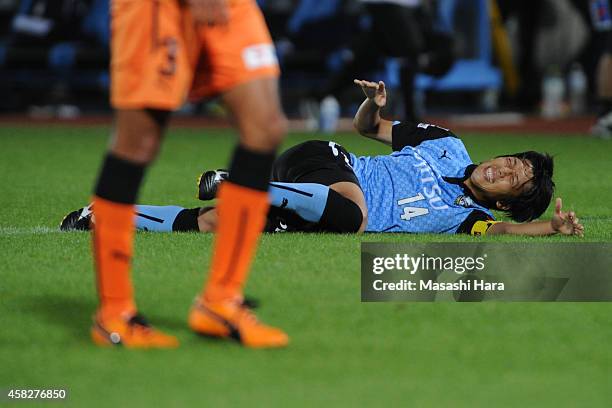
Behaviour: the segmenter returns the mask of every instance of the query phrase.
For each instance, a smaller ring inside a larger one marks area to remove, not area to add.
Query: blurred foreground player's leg
[[[171,347],[179,344],[175,338],[163,334],[148,326],[144,320],[137,315],[130,276],[130,265],[133,249],[133,237],[135,224],[134,209],[137,194],[146,166],[155,156],[161,137],[162,129],[146,111],[126,111],[120,110],[116,112],[115,139],[110,150],[105,159],[98,180],[93,201],[93,209],[96,222],[93,231],[93,246],[97,276],[97,281],[100,304],[92,331],[93,340],[98,344],[120,344],[130,347]]]
[[[139,348],[165,348],[178,346],[177,339],[153,329],[137,312],[130,275],[135,218],[134,205],[146,167],[156,157],[169,113],[180,106],[191,84],[195,59],[188,53],[195,52],[195,28],[187,8],[180,7],[177,2],[165,2],[113,0],[111,7],[112,22],[111,65],[111,102],[115,110],[115,126],[110,148],[103,162],[95,189],[93,204],[95,223],[93,231],[93,248],[98,291],[100,304],[94,318],[95,322],[91,332],[93,341],[99,345],[120,345]]]
[[[271,39],[260,11],[253,0],[242,0],[231,3],[229,24],[202,28],[199,33],[203,43],[206,60],[202,62],[208,65],[211,75],[200,82],[196,76],[193,89],[194,95],[222,92],[224,102],[231,111],[240,134],[240,142],[233,154],[229,168],[230,178],[219,188],[218,221],[210,273],[202,293],[197,297],[189,315],[189,326],[197,333],[210,336],[234,338],[249,347],[281,347],[288,343],[288,336],[280,330],[260,323],[243,301],[243,289],[256,249],[259,237],[265,224],[269,205],[268,182],[276,150],[286,132],[286,120],[281,108],[278,91],[278,79],[279,71]]]

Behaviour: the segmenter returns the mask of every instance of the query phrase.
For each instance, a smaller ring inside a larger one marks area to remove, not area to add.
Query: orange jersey
[[[196,99],[222,93],[240,84],[260,78],[278,76],[280,72],[272,41],[262,15],[254,0],[237,0],[230,3],[229,24],[214,26],[197,25],[194,21],[188,7],[175,0],[113,0],[111,7],[111,103],[115,108],[124,109],[150,108],[172,110],[179,108],[187,98]]]

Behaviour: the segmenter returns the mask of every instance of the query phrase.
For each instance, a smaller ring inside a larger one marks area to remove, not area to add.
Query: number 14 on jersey
[[[402,220],[409,221],[413,218],[424,215],[428,214],[429,212],[428,208],[416,207],[409,206],[406,204],[411,204],[419,201],[426,200],[422,193],[418,193],[417,195],[399,200],[397,202],[400,207],[404,206],[403,207],[403,212],[400,217]]]

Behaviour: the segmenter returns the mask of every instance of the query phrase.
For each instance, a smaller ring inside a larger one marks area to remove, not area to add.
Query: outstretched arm
[[[381,118],[380,113],[381,108],[386,105],[387,96],[384,82],[380,81],[378,83],[362,80],[355,79],[353,82],[361,87],[366,97],[365,101],[361,104],[354,118],[353,123],[357,131],[362,135],[384,143],[388,145],[392,145],[392,122]]]
[[[562,199],[557,197],[555,205],[555,213],[552,219],[548,221],[537,221],[519,224],[502,222],[492,225],[487,232],[487,234],[495,235],[498,234],[507,234],[537,236],[553,235],[559,233],[565,235],[576,235],[582,237],[584,236],[584,226],[580,224],[578,219],[573,211],[567,212],[562,211]]]

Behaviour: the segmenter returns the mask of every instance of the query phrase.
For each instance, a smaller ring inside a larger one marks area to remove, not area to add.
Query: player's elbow
[[[361,131],[359,121],[357,116],[355,116],[352,121],[354,129],[359,133],[361,133]]]
[[[361,135],[367,137],[372,137],[376,135],[378,129],[378,125],[368,125],[363,123],[363,121],[359,120],[357,116],[353,119],[353,125],[356,131]]]

